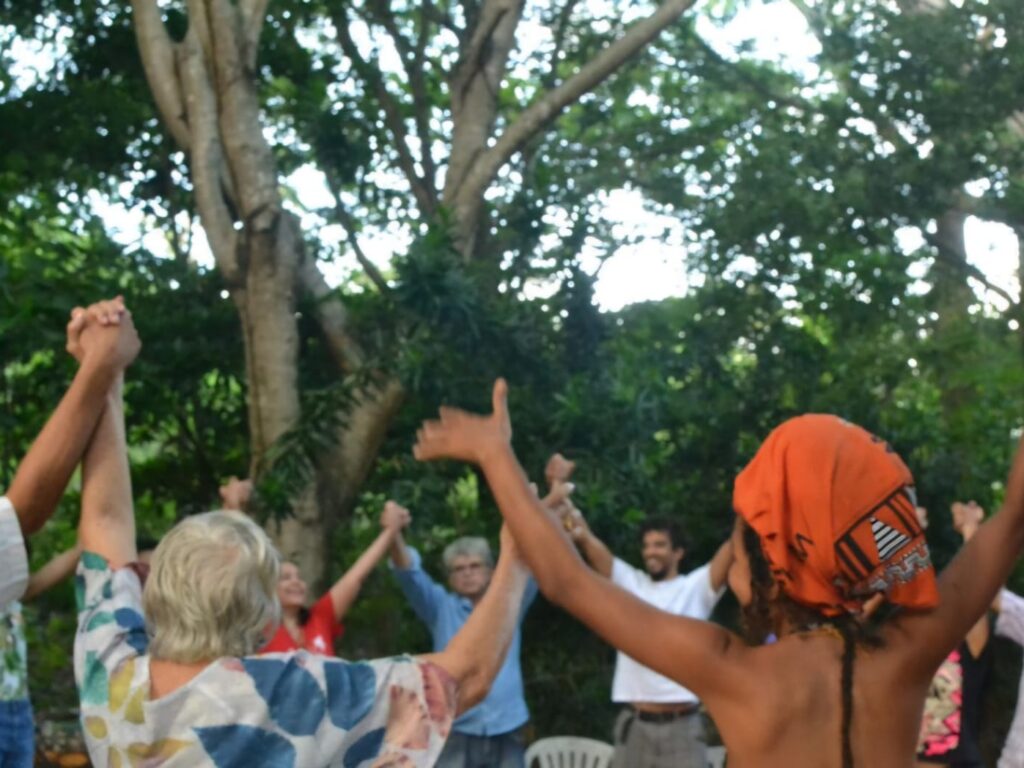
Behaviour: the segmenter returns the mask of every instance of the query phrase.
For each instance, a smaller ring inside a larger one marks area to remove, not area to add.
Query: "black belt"
[[[663,723],[670,722],[687,717],[697,713],[699,709],[698,705],[693,704],[687,707],[682,707],[676,710],[660,712],[644,711],[631,707],[637,719],[644,722],[657,723]]]

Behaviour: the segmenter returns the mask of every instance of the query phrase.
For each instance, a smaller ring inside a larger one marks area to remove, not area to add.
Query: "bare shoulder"
[[[922,665],[921,658],[928,652],[935,656],[934,650],[922,648],[920,627],[931,620],[934,610],[902,611],[887,621],[880,631],[880,645],[867,655],[872,668],[877,668],[879,675],[888,676],[904,685],[925,684],[930,681],[935,671],[932,665]]]

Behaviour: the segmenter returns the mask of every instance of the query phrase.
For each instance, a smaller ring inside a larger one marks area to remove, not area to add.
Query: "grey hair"
[[[244,514],[234,511],[216,511],[190,517],[177,524],[160,542],[153,555],[152,568],[143,592],[143,606],[150,638],[149,652],[154,658],[181,663],[194,663],[229,656],[241,656],[255,653],[268,639],[268,630],[278,626],[281,612],[276,590],[280,566],[279,554],[263,530]]]
[[[493,567],[494,561],[490,546],[486,539],[482,537],[462,537],[452,542],[445,548],[442,557],[446,570],[450,570],[455,559],[459,557],[470,556],[479,557],[488,568]]]

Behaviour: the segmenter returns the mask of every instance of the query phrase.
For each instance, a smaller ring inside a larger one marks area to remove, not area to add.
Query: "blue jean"
[[[508,733],[490,736],[475,736],[452,731],[436,764],[437,768],[525,768],[525,752],[520,728]]]
[[[28,699],[13,701],[0,701],[0,768],[32,768],[34,760],[34,720],[31,705]]]

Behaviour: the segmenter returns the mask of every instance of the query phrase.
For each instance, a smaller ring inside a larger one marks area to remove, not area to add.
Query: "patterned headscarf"
[[[735,510],[757,533],[775,579],[790,598],[829,617],[858,611],[868,597],[882,592],[890,603],[916,609],[932,608],[939,602],[934,572],[922,529],[916,518],[913,478],[908,468],[887,443],[836,416],[812,414],[791,419],[773,431],[735,482],[733,501]]]

